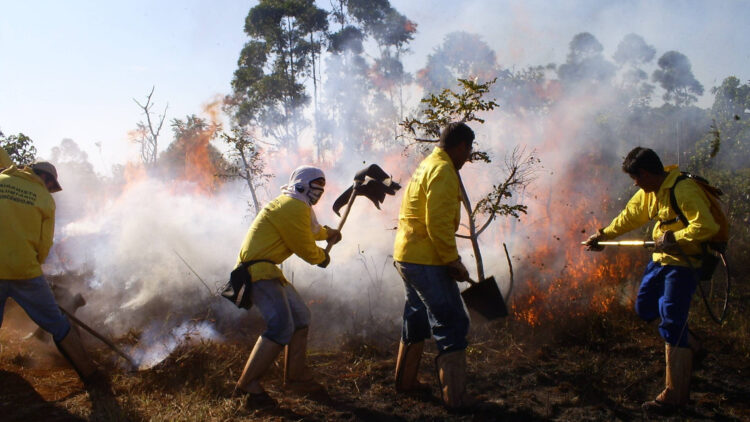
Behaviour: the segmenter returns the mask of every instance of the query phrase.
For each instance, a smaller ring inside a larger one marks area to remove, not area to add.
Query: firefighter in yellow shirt
[[[400,392],[415,392],[429,388],[418,380],[417,375],[425,340],[434,337],[439,351],[436,361],[443,402],[450,410],[470,407],[476,401],[466,393],[466,352],[469,323],[456,281],[466,281],[469,277],[457,251],[455,233],[459,226],[461,197],[458,172],[471,155],[474,133],[465,123],[452,123],[443,129],[438,145],[420,164],[413,174],[403,196],[393,254],[396,268],[403,279],[406,293],[401,340],[396,365],[396,389]]]
[[[666,342],[666,387],[655,400],[643,403],[642,407],[647,412],[665,414],[671,413],[688,402],[693,355],[700,348],[696,339],[691,334],[687,324],[690,303],[697,286],[697,274],[696,269],[700,268],[701,243],[709,239],[718,232],[720,227],[711,214],[709,201],[702,189],[690,178],[676,184],[680,171],[676,166],[665,168],[656,153],[648,148],[636,147],[625,158],[622,167],[640,189],[629,201],[623,211],[606,227],[600,230],[586,241],[590,250],[601,251],[605,246],[597,245],[598,241],[612,239],[644,225],[653,219],[658,221],[651,234],[655,242],[655,250],[643,276],[635,304],[636,312],[642,320],[651,321],[660,318],[659,332]],[[671,205],[670,194],[672,188],[678,204],[687,222],[683,223]]]
[[[259,380],[281,351],[285,348],[284,386],[294,391],[312,391],[321,389],[320,384],[316,383],[305,362],[306,358],[308,327],[310,322],[310,311],[294,287],[288,281],[278,266],[291,255],[295,254],[310,264],[325,268],[331,260],[325,251],[314,242],[324,240],[334,244],[341,240],[340,231],[319,225],[312,208],[319,200],[324,191],[325,177],[322,170],[311,166],[301,166],[293,172],[287,185],[282,187],[282,194],[267,204],[255,218],[243,242],[239,255],[239,262],[255,261],[248,268],[252,281],[252,303],[260,312],[267,326],[265,331],[258,339],[235,388],[235,392],[247,395],[246,407],[253,408],[275,405],[275,401],[264,391]]]
[[[11,166],[0,172],[0,326],[2,322],[3,310],[7,297],[13,298],[36,324],[51,334],[61,354],[69,361],[84,383],[87,390],[111,394],[106,379],[96,368],[83,347],[76,329],[61,312],[41,269],[53,243],[55,212],[55,203],[50,193],[61,191],[55,167],[48,162],[39,162],[26,167]]]

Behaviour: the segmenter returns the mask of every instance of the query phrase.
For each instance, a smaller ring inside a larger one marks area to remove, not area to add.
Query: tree
[[[326,100],[320,122],[316,127],[316,134],[321,145],[333,147],[335,138],[343,139],[343,147],[346,152],[365,155],[378,146],[378,140],[391,139],[403,112],[403,86],[411,81],[411,76],[404,69],[400,57],[408,51],[406,47],[416,31],[416,25],[393,8],[388,0],[367,1],[361,0],[337,0],[333,5],[332,17],[339,30],[329,34],[328,51],[333,54],[327,60]],[[365,55],[364,43],[369,40],[379,49],[377,54]]]
[[[611,63],[604,59],[602,53],[603,47],[599,41],[591,34],[587,32],[576,34],[570,42],[566,63],[559,66],[558,71],[558,77],[565,83],[572,85],[583,82],[604,83],[609,81],[615,73],[615,66]]]
[[[648,76],[646,72],[642,70],[641,66],[651,62],[655,55],[656,50],[651,46],[647,44],[641,36],[632,33],[627,35],[621,40],[613,57],[615,61],[624,71],[622,78],[622,85],[625,90],[629,91],[629,96],[632,98],[631,105],[647,106],[650,101],[650,97],[654,90],[654,86],[648,83]]]
[[[666,92],[663,96],[665,102],[672,102],[677,107],[688,106],[697,101],[697,96],[702,95],[704,90],[702,85],[696,80],[692,72],[690,62],[686,56],[676,51],[669,51],[660,57],[657,63],[659,68],[653,72],[652,77],[653,81],[657,82]]]
[[[302,116],[302,109],[310,100],[305,91],[303,77],[314,76],[312,69],[315,53],[319,48],[311,34],[327,30],[327,12],[316,7],[313,0],[261,0],[258,5],[251,9],[245,21],[245,31],[251,39],[242,50],[232,83],[234,94],[229,103],[235,110],[235,117],[240,126],[252,124],[263,128],[263,135],[271,137],[282,147],[296,148],[300,131],[307,125]]]
[[[433,53],[428,56],[426,66],[418,72],[417,80],[426,91],[434,93],[448,87],[452,89],[458,88],[460,84],[455,83],[459,79],[468,79],[477,78],[481,80],[490,80],[497,77],[498,72],[495,53],[479,35],[461,31],[448,33],[441,44]]]
[[[14,164],[21,166],[33,163],[36,159],[37,150],[33,144],[32,139],[22,133],[15,135],[5,136],[0,130],[0,146],[7,152]]]
[[[222,133],[221,136],[224,140],[231,148],[229,155],[230,159],[224,174],[221,176],[232,178],[239,178],[245,181],[251,193],[252,204],[256,215],[260,212],[260,203],[258,199],[257,191],[273,175],[265,173],[265,165],[263,158],[262,150],[257,139],[247,129],[234,126],[232,129],[232,134]]]
[[[158,144],[158,138],[164,122],[168,105],[165,108],[163,113],[159,115],[152,121],[152,113],[151,109],[154,105],[151,101],[155,86],[147,96],[146,104],[141,104],[138,100],[133,99],[136,104],[143,110],[143,113],[146,117],[146,122],[139,121],[135,130],[130,135],[132,141],[140,145],[141,153],[141,158],[144,164],[149,167],[155,165],[157,160]]]
[[[512,216],[517,218],[522,213],[526,214],[527,206],[518,202],[513,202],[514,193],[521,191],[532,181],[539,161],[534,153],[528,154],[521,148],[516,147],[505,159],[505,179],[493,185],[491,191],[478,201],[476,207],[472,208],[467,191],[460,177],[459,181],[462,193],[462,200],[469,222],[469,236],[457,235],[471,240],[477,267],[479,281],[484,279],[484,269],[477,239],[497,216]],[[401,124],[405,131],[415,137],[416,142],[433,143],[437,140],[417,137],[418,133],[434,139],[439,137],[441,127],[452,121],[485,123],[476,113],[493,110],[498,105],[492,100],[486,100],[482,97],[487,94],[495,80],[483,83],[466,80],[458,80],[463,92],[456,93],[449,89],[445,89],[438,95],[431,94],[421,100],[426,107],[422,110],[420,119],[414,118],[405,119]],[[489,154],[481,150],[481,146],[476,146],[472,154],[471,161],[491,162]],[[486,216],[486,221],[479,226],[477,222],[480,216]]]

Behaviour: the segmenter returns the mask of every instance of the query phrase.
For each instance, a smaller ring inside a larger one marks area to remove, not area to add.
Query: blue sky
[[[153,85],[157,110],[168,104],[167,119],[201,112],[204,105],[218,96],[228,93],[238,54],[246,38],[242,30],[246,14],[256,1],[208,0],[103,2],[90,0],[39,1],[3,1],[0,7],[0,128],[7,135],[22,132],[33,138],[43,157],[64,138],[74,139],[89,155],[90,161],[100,170],[137,158],[137,152],[126,135],[142,117],[132,98],[143,100]],[[750,2],[737,0],[715,1],[612,1],[581,0],[561,2],[539,1],[456,1],[391,0],[392,5],[418,24],[418,32],[411,46],[413,53],[404,60],[408,71],[415,72],[448,32],[461,30],[479,33],[496,52],[502,66],[518,66],[564,62],[569,40],[579,32],[589,31],[605,46],[605,55],[610,58],[620,40],[628,33],[637,33],[657,49],[657,57],[669,50],[681,51],[691,60],[694,74],[707,90],[699,105],[710,105],[710,88],[729,75],[736,75],[744,82],[750,81]],[[319,7],[329,7],[329,1],[318,2]]]

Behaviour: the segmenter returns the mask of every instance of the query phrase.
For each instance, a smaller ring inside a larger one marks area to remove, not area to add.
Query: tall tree
[[[263,128],[263,135],[270,137],[283,147],[296,147],[301,130],[308,124],[302,117],[302,108],[310,101],[304,86],[304,78],[313,76],[312,67],[315,51],[320,47],[310,35],[327,30],[327,12],[315,6],[313,0],[262,0],[248,13],[244,30],[251,39],[242,49],[232,83],[234,94],[230,104],[235,110],[235,117],[241,126],[253,124]]]
[[[697,97],[703,94],[704,88],[693,75],[689,59],[682,53],[675,51],[669,51],[660,57],[657,63],[659,68],[653,72],[652,79],[656,82],[666,91],[663,97],[665,102],[670,102],[678,107],[691,105],[697,101]]]
[[[433,53],[428,56],[426,66],[418,72],[417,80],[428,92],[436,94],[447,87],[451,89],[459,88],[458,79],[469,79],[490,80],[498,76],[498,71],[495,52],[489,46],[479,35],[463,31],[456,31],[446,35],[442,44],[435,49]]]
[[[656,51],[652,46],[648,45],[642,37],[632,33],[627,35],[621,40],[613,57],[616,63],[623,69],[622,80],[622,86],[628,93],[631,98],[631,105],[636,105],[647,106],[650,101],[650,97],[654,90],[654,86],[648,83],[648,75],[642,68],[642,66],[651,62],[655,55]]]
[[[576,34],[569,44],[569,50],[565,64],[560,65],[557,72],[560,80],[569,85],[574,85],[583,82],[605,83],[611,79],[615,71],[615,66],[604,58],[602,54],[603,47],[599,41],[591,34],[587,32]]]

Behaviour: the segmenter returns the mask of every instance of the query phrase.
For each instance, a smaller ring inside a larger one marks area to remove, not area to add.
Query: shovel
[[[354,201],[357,196],[366,196],[379,209],[384,200],[386,195],[394,195],[399,190],[401,186],[392,180],[391,176],[386,173],[382,168],[375,164],[371,165],[359,171],[355,174],[353,184],[334,201],[333,210],[338,216],[341,208],[346,206],[338,225],[337,230],[340,231],[347,219]],[[329,243],[325,249],[326,253],[330,252],[333,244]]]
[[[494,320],[494,319],[508,316],[507,307],[493,275],[478,282],[469,279],[471,286],[463,291],[461,295],[466,305],[488,320]]]

